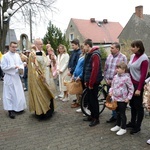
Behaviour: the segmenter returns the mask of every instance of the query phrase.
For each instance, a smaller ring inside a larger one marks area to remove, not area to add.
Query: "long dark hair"
[[[140,40],[135,40],[131,43],[131,47],[135,48],[133,47],[135,47],[139,48],[138,53],[139,54],[143,54],[145,51],[145,49],[142,41]]]

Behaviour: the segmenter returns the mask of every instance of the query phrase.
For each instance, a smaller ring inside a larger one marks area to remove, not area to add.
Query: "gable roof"
[[[74,23],[78,29],[78,30],[80,33],[85,39],[88,38],[92,39],[93,43],[107,43],[118,42],[118,37],[121,32],[123,28],[119,22],[107,22],[107,20],[105,19],[106,22],[102,21],[95,21],[94,19],[94,22],[90,20],[79,19],[71,18]]]
[[[142,18],[138,17],[134,12],[133,14],[122,31],[118,37],[119,38],[119,42],[122,43],[125,41],[129,41],[130,42],[137,39],[141,39],[144,45],[145,49],[145,53],[149,56],[150,56],[150,48],[149,44],[150,38],[150,15],[145,14],[144,13]]]
[[[150,15],[144,14],[143,13],[143,17],[141,18],[140,18],[134,13],[133,14],[122,31],[118,37],[119,39],[121,35],[124,34],[126,35],[126,39],[130,38],[131,35],[132,38],[131,39],[139,38],[143,36],[143,34],[147,34],[148,37],[150,35],[148,35],[150,32],[149,33],[150,29]]]

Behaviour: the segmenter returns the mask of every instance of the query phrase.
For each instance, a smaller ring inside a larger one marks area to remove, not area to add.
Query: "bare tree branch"
[[[0,7],[0,9],[2,16],[1,18],[4,19],[3,13],[9,8],[13,9],[14,11],[12,15],[10,16],[16,18],[15,20],[13,19],[14,22],[17,21],[16,23],[20,22],[20,23],[24,22],[24,24],[29,24],[29,20],[30,20],[29,16],[29,12],[30,8],[32,12],[32,17],[34,17],[34,22],[35,22],[48,19],[47,15],[48,16],[49,16],[48,13],[50,13],[52,14],[58,10],[54,7],[53,8],[54,3],[58,0],[3,0],[3,7]],[[9,28],[9,23],[6,24],[5,22],[5,25],[1,19],[0,24],[0,50],[3,51],[4,51],[5,47],[5,44],[7,32]],[[20,19],[16,19],[20,17],[21,15],[21,19],[19,20]],[[8,23],[10,19],[9,17],[8,21]],[[11,20],[12,22],[12,19]]]

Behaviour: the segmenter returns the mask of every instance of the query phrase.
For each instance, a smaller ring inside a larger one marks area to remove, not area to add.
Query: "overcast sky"
[[[118,22],[124,27],[132,15],[135,11],[135,7],[141,5],[143,6],[143,13],[146,14],[150,14],[149,0],[91,0],[57,0],[57,1],[54,6],[58,9],[58,11],[52,15],[51,12],[48,16],[48,17],[56,27],[60,28],[63,33],[66,30],[68,25],[71,18],[83,19],[87,19],[94,18],[97,20],[109,19],[107,20],[110,21]],[[48,20],[47,22],[42,22],[36,26],[33,23],[32,29],[33,33],[33,38],[37,38],[38,37],[43,38],[46,33],[48,24]],[[14,23],[10,26],[10,28],[14,28],[16,32],[18,38],[21,33],[26,33],[29,37],[29,27],[27,24],[26,26],[22,25],[21,27],[16,27]]]

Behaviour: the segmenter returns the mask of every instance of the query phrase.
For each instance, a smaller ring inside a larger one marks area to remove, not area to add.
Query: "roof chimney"
[[[95,22],[95,18],[90,18],[90,20],[92,23]]]
[[[103,19],[103,23],[106,23],[104,24],[108,23],[108,20],[107,19]]]
[[[141,4],[140,6],[136,6],[135,8],[135,12],[136,16],[140,17],[138,18],[143,18],[143,6]]]

